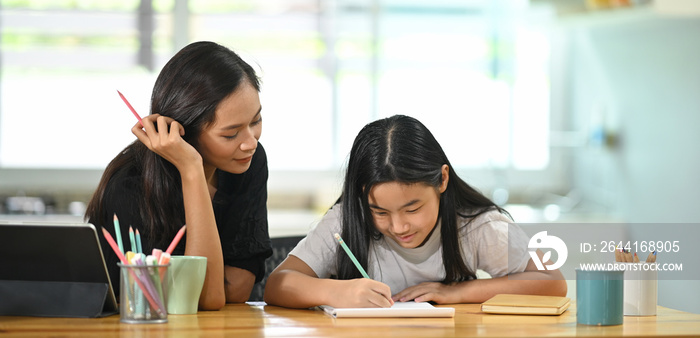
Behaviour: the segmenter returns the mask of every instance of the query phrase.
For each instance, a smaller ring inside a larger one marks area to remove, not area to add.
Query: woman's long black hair
[[[440,145],[428,129],[417,119],[401,115],[396,115],[391,117],[375,121],[365,126],[358,134],[351,149],[342,195],[339,200],[342,204],[341,222],[342,226],[342,237],[363,267],[368,269],[368,256],[371,241],[380,239],[382,235],[375,227],[368,201],[368,195],[373,186],[387,182],[397,182],[406,184],[423,183],[438,188],[442,181],[442,165],[449,165],[449,180],[446,190],[441,194],[438,219],[441,220],[442,254],[446,275],[443,283],[458,282],[475,278],[475,272],[468,268],[460,249],[458,227],[458,217],[472,217],[492,209],[508,213],[458,177]],[[361,278],[360,274],[348,256],[340,253],[337,255],[338,279]],[[470,212],[469,216],[460,212]]]
[[[185,131],[184,140],[198,148],[197,141],[203,129],[214,121],[216,108],[221,101],[234,92],[246,81],[259,91],[260,87],[259,80],[253,68],[228,48],[212,42],[203,41],[189,44],[172,57],[161,71],[154,85],[151,100],[151,113],[171,117],[182,125]],[[112,221],[113,216],[108,214],[104,204],[105,190],[111,178],[120,170],[136,170],[142,177],[141,193],[135,195],[139,208],[140,218],[144,222],[141,227],[157,247],[165,247],[185,221],[180,175],[174,165],[150,150],[138,140],[129,145],[112,160],[106,168],[97,189],[87,207],[86,218],[96,224],[105,224]]]

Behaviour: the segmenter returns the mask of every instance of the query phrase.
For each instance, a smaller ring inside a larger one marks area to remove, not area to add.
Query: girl
[[[211,42],[195,42],[183,48],[164,66],[155,83],[151,100],[151,114],[131,129],[138,139],[116,156],[107,167],[87,209],[86,218],[89,222],[107,229],[114,235],[113,216],[119,217],[122,238],[128,238],[128,226],[140,229],[144,252],[149,253],[153,248],[166,249],[180,227],[187,225],[186,235],[173,253],[207,257],[206,277],[199,303],[201,310],[220,309],[227,302],[242,302],[247,300],[255,282],[264,276],[264,260],[272,254],[267,226],[266,189],[268,174],[266,153],[258,142],[262,127],[261,106],[258,94],[260,87],[255,71],[231,50]],[[110,250],[103,250],[112,281],[118,281],[117,256]],[[110,247],[102,237],[102,248]],[[119,283],[114,283],[117,294]]]
[[[367,124],[356,137],[351,151],[341,198],[268,278],[265,293],[265,300],[268,304],[299,308],[327,305],[338,307],[389,307],[396,301],[432,301],[440,304],[481,302],[499,293],[566,295],[566,284],[559,271],[538,271],[527,251],[528,239],[520,228],[511,224],[508,214],[457,176],[441,147],[427,128],[414,118],[403,116],[394,116]],[[335,240],[334,233],[340,234],[371,279],[361,278],[361,274]],[[476,279],[475,269],[481,269],[492,275],[493,279]]]

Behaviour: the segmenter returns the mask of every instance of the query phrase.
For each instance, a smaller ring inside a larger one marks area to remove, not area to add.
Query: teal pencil
[[[129,235],[131,247],[131,251],[135,253],[137,253],[137,247],[135,237],[135,235],[132,227],[130,225],[129,230]]]
[[[135,233],[136,239],[137,253],[143,253],[142,249],[141,238],[140,233],[138,229],[136,229]]]
[[[114,223],[115,233],[117,241],[118,246],[121,253],[125,253],[124,248],[122,240],[119,222],[119,221],[115,212],[114,217]]]
[[[341,246],[350,258],[354,264],[363,276],[365,278],[370,278],[366,272],[357,260],[353,253],[350,250],[344,242],[340,235],[337,233],[335,233],[334,236],[337,240]]]

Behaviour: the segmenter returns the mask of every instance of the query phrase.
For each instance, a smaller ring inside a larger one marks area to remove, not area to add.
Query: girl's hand
[[[463,282],[458,284],[448,285],[437,282],[425,282],[405,289],[398,293],[391,298],[395,301],[404,302],[413,300],[417,302],[423,302],[432,301],[441,304],[448,304],[461,303],[461,294],[465,285],[468,282]]]
[[[341,287],[334,289],[329,304],[335,307],[342,308],[355,308],[360,307],[362,308],[391,307],[394,303],[391,297],[390,287],[384,283],[370,279],[362,278],[357,279],[338,281],[342,283]]]
[[[152,114],[142,119],[140,123],[135,124],[132,128],[132,133],[145,145],[152,151],[164,158],[171,163],[182,173],[186,168],[198,166],[200,169],[202,166],[202,160],[201,156],[196,149],[182,138],[185,132],[181,124],[169,117],[162,116],[158,114]]]

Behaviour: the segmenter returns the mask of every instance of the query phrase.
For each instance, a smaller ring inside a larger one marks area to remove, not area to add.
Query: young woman
[[[394,116],[367,124],[356,137],[351,151],[341,198],[277,268],[271,274],[266,282],[265,301],[270,304],[298,308],[306,308],[324,304],[336,307],[389,307],[396,301],[432,301],[438,303],[466,303],[481,302],[499,293],[566,295],[566,284],[559,271],[538,271],[528,252],[528,238],[517,225],[512,224],[508,214],[457,176],[441,147],[427,128],[414,118],[403,116]],[[372,279],[363,278],[334,237],[338,232]],[[476,279],[477,268],[491,274],[492,279]]]
[[[144,252],[149,253],[154,248],[165,250],[179,229],[186,224],[186,233],[173,254],[207,257],[206,277],[199,304],[202,310],[219,309],[227,302],[242,302],[247,300],[255,282],[264,276],[264,260],[271,255],[266,206],[268,169],[265,151],[258,142],[262,127],[261,106],[258,94],[260,87],[255,71],[234,52],[213,42],[195,42],[183,48],[164,66],[155,83],[151,100],[151,113],[131,129],[138,139],[124,149],[108,165],[87,209],[86,220],[107,229],[114,236],[113,215],[119,218],[122,238],[128,238],[128,227],[132,226],[141,232]],[[119,292],[117,257],[111,250],[103,250],[113,285]],[[102,248],[110,248],[103,237]]]

